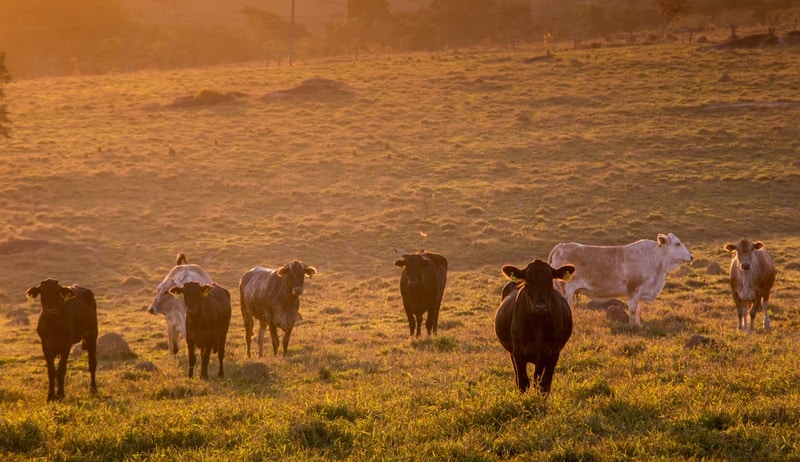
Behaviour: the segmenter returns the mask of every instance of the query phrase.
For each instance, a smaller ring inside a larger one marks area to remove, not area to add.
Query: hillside
[[[799,341],[800,252],[800,131],[796,48],[705,53],[686,43],[573,51],[555,47],[549,58],[541,48],[472,49],[438,55],[400,54],[353,62],[320,61],[277,68],[255,64],[16,81],[5,87],[14,129],[0,156],[0,275],[3,350],[0,359],[0,459],[183,460],[794,460],[800,453]],[[643,329],[632,329],[580,299],[573,310],[575,329],[561,356],[549,398],[515,392],[512,365],[492,330],[506,263],[523,266],[566,240],[614,246],[656,237],[659,232],[677,234],[695,259],[669,275],[659,299],[643,308]],[[209,383],[186,377],[187,354],[167,355],[164,318],[145,311],[179,251],[232,291],[233,311],[223,380],[216,378],[216,359],[212,357]],[[47,277],[92,288],[98,301],[100,333],[120,333],[136,356],[100,360],[97,396],[90,395],[85,354],[69,361],[65,401],[45,403],[47,375],[35,329],[41,305],[25,300],[25,290]],[[299,309],[305,321],[293,330],[288,356],[246,357],[237,286],[240,275],[255,265],[276,267],[297,258],[319,270],[306,284]],[[713,262],[726,269],[731,257],[722,246],[743,237],[765,242],[779,269],[770,304],[772,331],[765,333],[759,313],[753,334],[738,331],[727,275],[707,272]],[[398,288],[394,248],[435,250],[449,258],[450,270],[437,337],[409,339]]]

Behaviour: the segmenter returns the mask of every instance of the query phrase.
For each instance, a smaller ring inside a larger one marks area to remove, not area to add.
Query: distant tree
[[[365,29],[370,29],[376,20],[380,21],[384,21],[389,18],[390,14],[388,0],[348,0],[347,5],[347,12],[348,20],[353,19],[358,19]]]
[[[659,14],[665,18],[658,36],[661,36],[668,26],[673,21],[678,18],[687,15],[689,11],[689,0],[653,0]]]
[[[10,138],[10,131],[8,127],[10,123],[8,116],[7,106],[2,102],[5,100],[5,96],[3,86],[11,81],[11,76],[7,69],[5,62],[5,52],[0,52],[0,137],[6,138]]]

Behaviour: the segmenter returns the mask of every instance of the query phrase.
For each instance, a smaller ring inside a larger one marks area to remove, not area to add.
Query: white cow
[[[168,292],[174,287],[182,287],[186,282],[193,281],[203,284],[213,284],[213,280],[201,267],[191,264],[186,264],[186,256],[179,253],[176,264],[158,286],[155,297],[148,309],[149,314],[162,314],[166,317],[169,348],[173,355],[177,354],[179,350],[179,338],[186,335],[185,320],[186,308],[183,297],[177,298]]]
[[[671,233],[668,235],[658,234],[657,241],[643,239],[625,246],[593,246],[574,243],[560,243],[551,250],[548,263],[555,268],[569,263],[577,267],[570,281],[557,284],[571,306],[576,294],[583,294],[593,299],[606,299],[616,297],[628,297],[630,325],[641,327],[641,302],[653,302],[664,287],[667,273],[681,264],[692,260],[692,255],[677,237]]]
[[[750,323],[750,332],[754,330],[754,321],[756,314],[763,305],[764,315],[764,327],[768,332],[770,328],[770,320],[768,314],[768,302],[770,294],[776,275],[776,271],[773,259],[761,241],[752,242],[747,239],[741,239],[737,244],[729,243],[723,248],[733,255],[730,270],[730,279],[733,296],[738,312],[739,322],[739,329],[747,330],[747,316],[749,307]]]

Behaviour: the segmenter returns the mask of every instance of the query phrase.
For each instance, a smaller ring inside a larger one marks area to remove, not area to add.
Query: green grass
[[[800,459],[798,333],[800,190],[798,108],[735,106],[735,102],[796,100],[797,49],[705,54],[682,44],[580,51],[554,50],[560,60],[530,65],[523,60],[542,50],[470,50],[433,60],[425,55],[386,56],[359,62],[321,62],[280,69],[254,65],[165,72],[18,81],[6,87],[15,132],[0,154],[0,230],[7,238],[48,240],[48,246],[0,255],[0,300],[3,347],[0,364],[0,458],[11,460],[192,460],[795,460]],[[671,274],[658,301],[643,308],[643,329],[632,329],[579,302],[573,312],[576,330],[562,354],[549,398],[515,392],[512,363],[494,336],[493,317],[504,281],[499,267],[545,257],[558,241],[622,245],[661,232],[676,233],[695,256],[695,263]],[[216,379],[216,360],[212,358],[209,383],[186,378],[187,355],[167,356],[164,320],[144,310],[179,251],[232,291],[234,307],[224,379]],[[85,355],[70,361],[64,402],[46,404],[46,372],[35,330],[38,307],[24,299],[25,289],[47,277],[92,288],[98,299],[100,331],[122,334],[137,357],[99,362],[97,395],[91,396]],[[287,357],[246,358],[236,287],[240,276],[254,265],[275,266],[299,258],[318,269],[300,302],[304,322],[294,329]],[[739,333],[727,277],[705,273],[711,262],[727,268],[729,257],[722,245],[743,237],[765,241],[780,271],[771,297],[772,332]],[[400,298],[394,248],[436,250],[449,258],[450,270],[437,337],[410,340]],[[314,77],[336,79],[353,87],[355,98],[261,101],[262,96]],[[177,98],[203,92],[244,92],[237,103],[185,109],[166,108]],[[135,369],[140,361],[153,361],[156,372]],[[707,340],[695,347],[685,345],[694,334]]]

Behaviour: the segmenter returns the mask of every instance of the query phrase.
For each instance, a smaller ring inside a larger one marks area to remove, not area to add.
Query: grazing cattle
[[[179,299],[182,295],[186,308],[186,338],[189,360],[189,367],[188,376],[193,378],[193,372],[196,362],[195,347],[200,348],[201,360],[201,379],[208,380],[208,365],[211,353],[217,352],[219,364],[218,377],[224,377],[223,361],[225,353],[225,344],[231,316],[231,304],[229,291],[215,283],[202,285],[194,280],[184,283],[182,287],[171,287],[168,292]]]
[[[668,235],[658,234],[657,241],[643,239],[625,246],[593,246],[574,243],[562,243],[555,246],[549,254],[549,264],[555,267],[569,263],[577,268],[576,276],[567,282],[558,283],[559,288],[572,306],[575,294],[583,294],[593,299],[606,299],[616,297],[628,297],[628,302],[630,326],[641,326],[641,312],[642,302],[653,302],[664,287],[667,273],[681,264],[692,260],[692,255],[677,237],[671,233]]]
[[[37,286],[27,289],[26,294],[31,299],[40,297],[42,308],[37,327],[37,331],[42,343],[42,348],[47,365],[49,385],[47,401],[60,400],[64,397],[64,383],[68,359],[72,345],[82,341],[82,348],[88,352],[89,369],[91,378],[90,386],[92,392],[96,392],[96,383],[95,376],[97,361],[96,356],[98,328],[96,305],[93,293],[88,289],[75,285],[65,287],[59,285],[58,280],[46,279]],[[59,361],[57,371],[54,363],[57,356]],[[54,381],[57,381],[57,390],[55,390]]]
[[[182,253],[177,256],[176,264],[158,286],[155,297],[148,309],[149,314],[161,314],[166,317],[169,349],[175,356],[179,350],[179,336],[186,336],[185,321],[186,306],[183,299],[170,295],[169,290],[174,287],[182,287],[186,282],[195,281],[201,284],[210,284],[214,281],[203,269],[196,265],[186,263],[186,257]]]
[[[520,392],[525,392],[530,385],[527,369],[527,363],[534,363],[534,383],[545,395],[550,392],[554,371],[561,352],[571,335],[573,326],[571,310],[564,296],[554,289],[554,280],[562,280],[576,271],[573,265],[565,265],[555,269],[543,261],[536,259],[523,270],[509,265],[503,266],[502,271],[514,284],[513,289],[503,298],[495,318],[495,332],[503,347],[510,353],[515,373],[515,379]]]
[[[279,342],[277,328],[281,328],[284,332],[282,347],[285,356],[292,330],[295,324],[301,321],[302,317],[299,313],[299,296],[304,292],[304,278],[316,274],[316,269],[296,260],[277,269],[269,269],[255,266],[241,277],[239,285],[241,311],[245,327],[247,352],[249,358],[251,341],[253,334],[254,318],[259,320],[260,326],[258,335],[259,357],[263,357],[263,344],[265,329],[269,327],[274,354],[277,355]]]
[[[747,314],[749,308],[750,322],[750,331],[754,331],[754,320],[757,312],[763,307],[764,315],[764,330],[770,330],[770,320],[768,314],[768,303],[770,292],[776,276],[776,269],[772,258],[761,241],[752,242],[747,239],[741,239],[737,244],[729,243],[723,248],[733,255],[730,270],[730,280],[734,302],[738,310],[739,328],[743,330],[747,330]]]
[[[409,325],[410,335],[419,337],[423,316],[427,312],[427,318],[425,324],[428,335],[437,334],[439,313],[447,278],[448,263],[445,257],[436,253],[421,251],[409,255],[395,248],[395,251],[401,258],[395,262],[395,266],[402,268],[400,280],[400,290]]]

